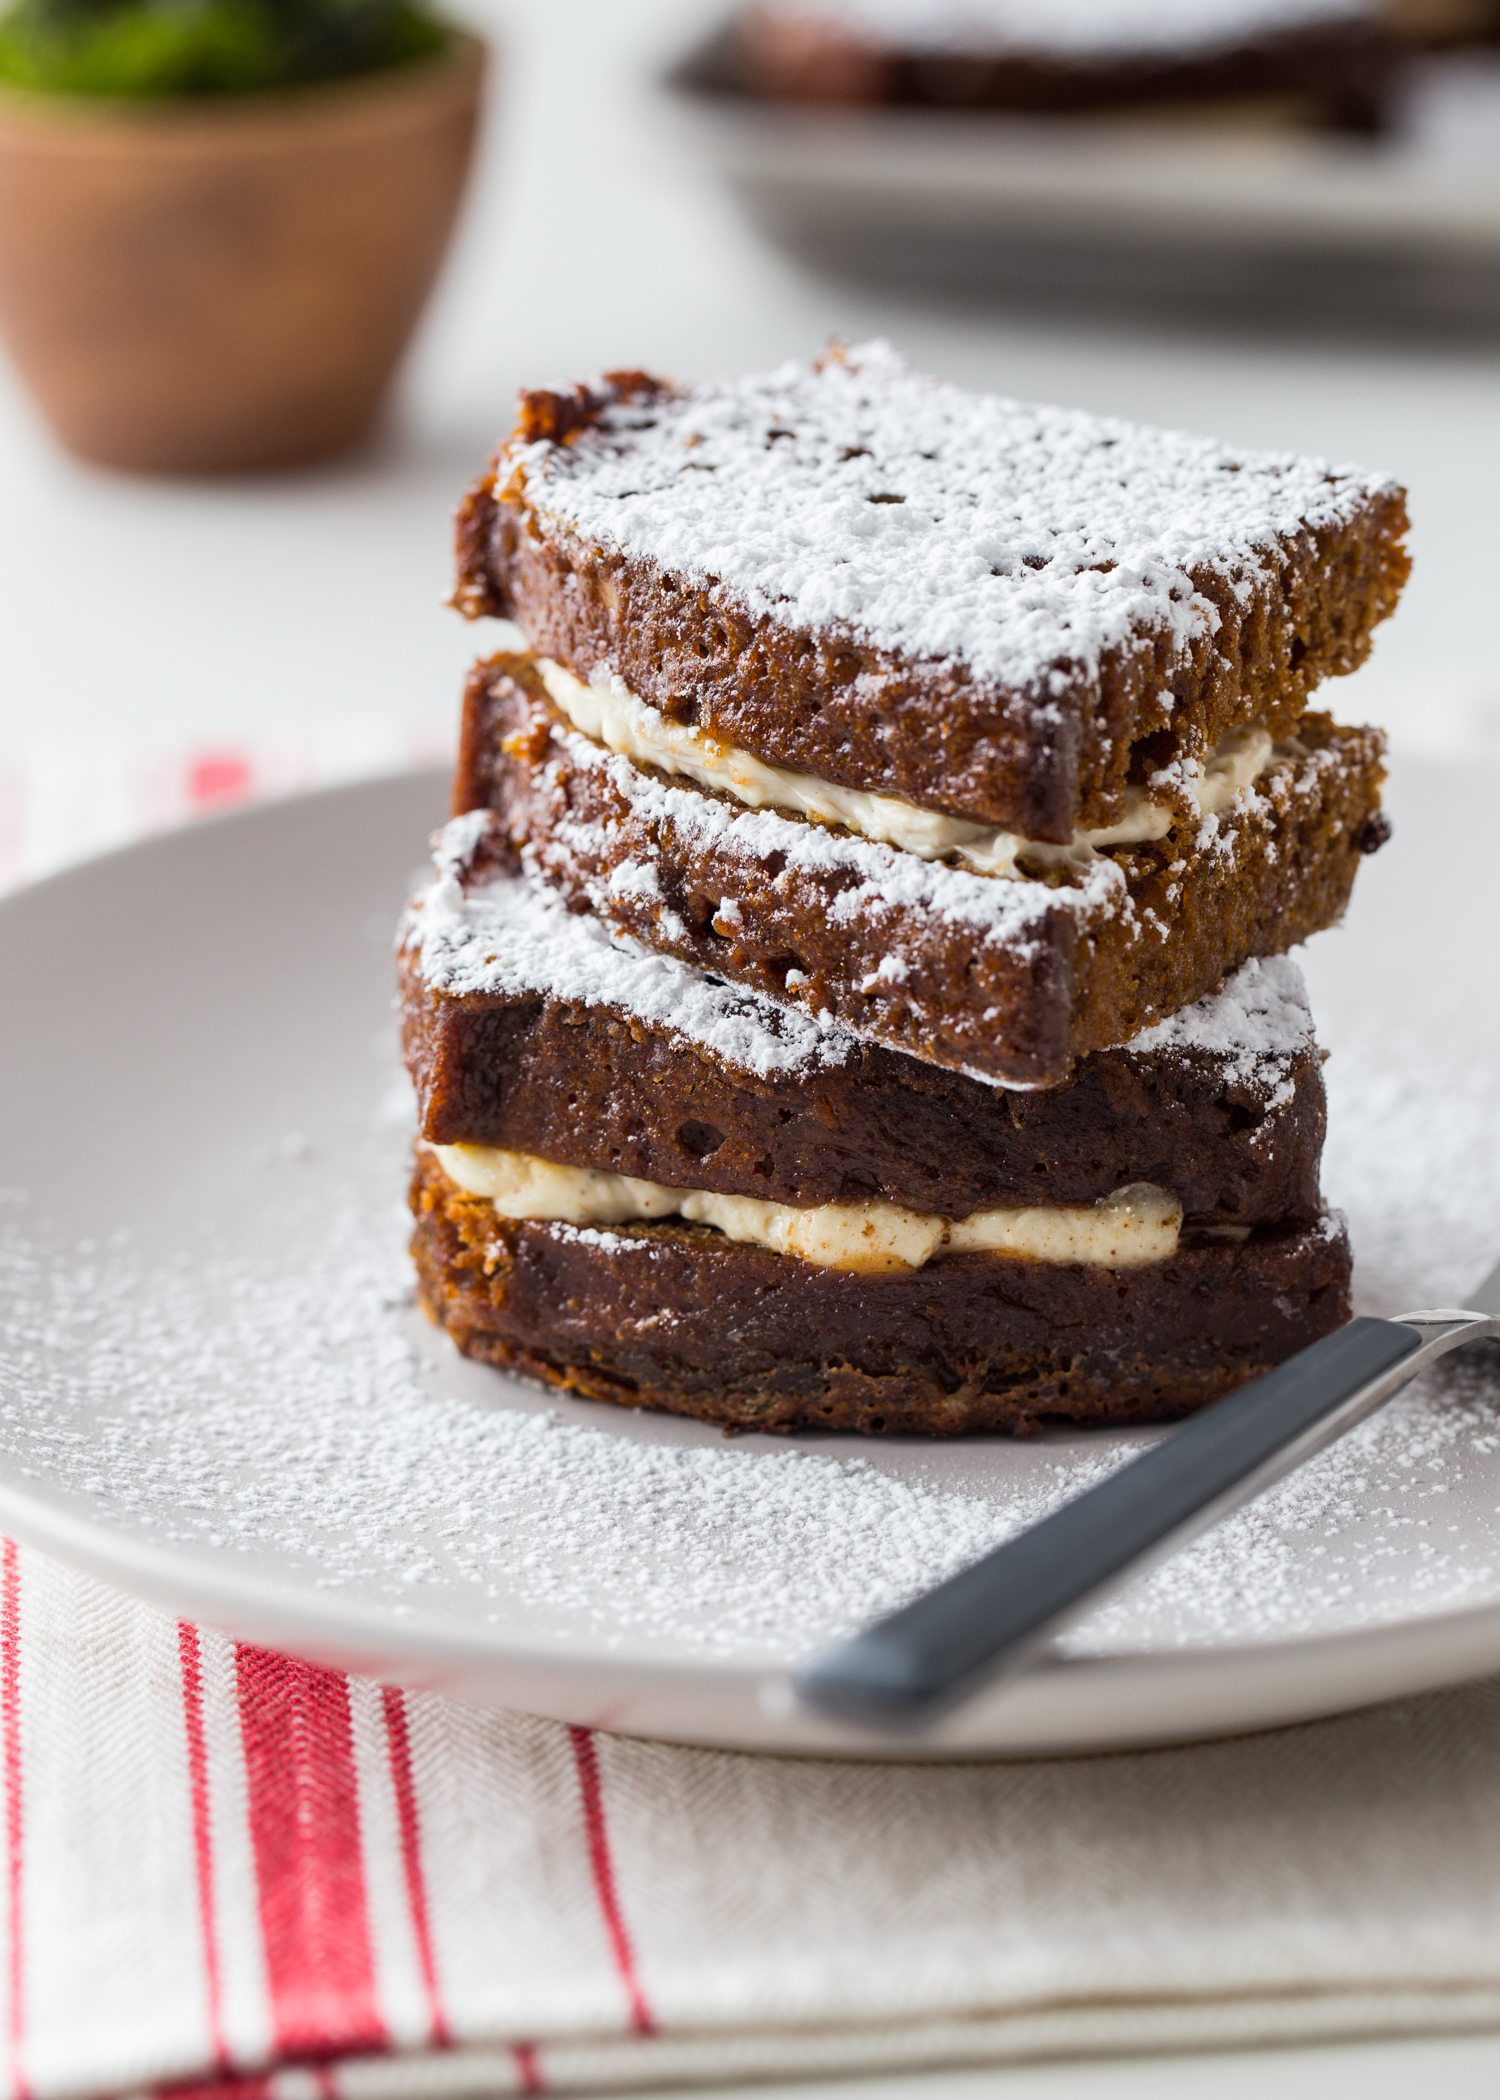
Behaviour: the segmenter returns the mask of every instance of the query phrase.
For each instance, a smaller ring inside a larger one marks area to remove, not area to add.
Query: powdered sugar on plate
[[[686,1443],[614,1433],[634,1420],[582,1426],[592,1411],[527,1393],[512,1410],[513,1382],[463,1366],[413,1315],[402,1216],[345,1202],[321,1218],[286,1216],[296,1262],[257,1262],[218,1253],[143,1267],[124,1240],[82,1251],[41,1248],[14,1226],[0,1243],[4,1349],[0,1377],[0,1442],[11,1470],[63,1480],[118,1522],[185,1546],[279,1557],[321,1588],[382,1592],[397,1610],[460,1590],[465,1614],[502,1624],[518,1599],[557,1635],[724,1655],[806,1641],[971,1559],[1016,1519],[1010,1504],[891,1476],[864,1458],[696,1436]]]
[[[105,1243],[57,1245],[13,1202],[0,1246],[0,1446],[7,1473],[52,1482],[106,1521],[197,1553],[266,1560],[309,1585],[611,1652],[746,1661],[794,1656],[938,1579],[1121,1461],[1142,1435],[859,1445],[830,1438],[726,1442],[695,1426],[558,1399],[462,1362],[413,1311],[396,1188],[406,1133],[372,1122],[337,1171],[272,1154],[260,1203],[277,1221],[277,1254],[236,1253],[221,1225],[171,1259],[143,1259],[126,1232]],[[1500,1598],[1500,1377],[1479,1361],[1434,1372],[1360,1431],[1101,1611],[1069,1643],[1083,1653],[1278,1638]],[[1435,1104],[1425,1086],[1335,1059],[1328,1186],[1348,1207],[1376,1305],[1446,1294],[1500,1239],[1500,1119],[1468,1087]]]
[[[1286,1637],[1500,1600],[1500,1348],[1486,1345],[1443,1361],[1341,1442],[1099,1613],[1072,1645],[1136,1646],[1142,1609],[1153,1609],[1179,1642]],[[1325,1191],[1347,1211],[1356,1254],[1355,1311],[1380,1315],[1458,1303],[1500,1257],[1500,1076],[1490,1067],[1437,1058],[1422,1068],[1391,1066],[1376,1043],[1339,1049],[1326,1068],[1330,1122],[1323,1174]]]

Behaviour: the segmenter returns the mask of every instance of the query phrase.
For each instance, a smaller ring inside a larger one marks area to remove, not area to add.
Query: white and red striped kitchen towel
[[[354,2100],[640,2086],[1082,2050],[1500,2024],[1500,1688],[1488,1685],[1258,1739],[1149,1754],[1013,1765],[918,1768],[784,1761],[648,1745],[384,1689],[198,1631],[14,1546],[0,1556],[0,1755],[4,1778],[4,2042],[11,2091],[47,2097],[229,2082],[260,2100]]]
[[[633,1742],[350,1680],[174,1621],[39,1555],[0,1545],[0,2085],[18,2100],[183,2089],[240,2100],[359,2100],[646,2087],[1079,2051],[1500,2026],[1500,1684],[1480,1685],[1328,1723],[1218,1745],[1084,1760],[921,1768],[742,1757]],[[182,754],[157,815],[219,805],[276,778],[261,753]],[[17,873],[105,840],[57,830]]]

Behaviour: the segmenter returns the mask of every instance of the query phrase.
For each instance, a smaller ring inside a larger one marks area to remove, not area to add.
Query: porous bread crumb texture
[[[484,1145],[665,1185],[797,1205],[883,1201],[954,1219],[1001,1205],[1092,1204],[1131,1181],[1169,1187],[1192,1224],[1254,1225],[1315,1218],[1325,1111],[1321,1065],[1295,964],[1250,962],[1222,992],[1156,1031],[1145,1053],[1130,1047],[1095,1053],[1056,1087],[1018,1095],[837,1032],[842,1058],[793,1069],[768,1057],[737,1063],[661,1009],[651,979],[671,973],[702,985],[700,974],[651,955],[613,955],[608,997],[565,956],[575,928],[608,945],[606,929],[590,915],[569,916],[557,901],[523,878],[494,879],[452,905],[446,876],[415,900],[401,948],[403,1049],[416,1093],[421,1137],[434,1144]],[[454,918],[490,965],[455,970]],[[560,954],[550,971],[537,934],[561,921]],[[780,1010],[726,985],[719,992],[774,1015]],[[628,997],[631,971],[647,980],[640,1000]]]
[[[1056,842],[1118,820],[1127,783],[1200,758],[1232,728],[1259,719],[1280,736],[1301,716],[1315,685],[1364,661],[1374,626],[1393,610],[1408,571],[1404,491],[1383,477],[1290,455],[1234,451],[1208,440],[963,391],[914,374],[881,343],[756,377],[679,389],[638,371],[523,396],[517,431],[460,510],[458,606],[517,619],[535,647],[583,678],[605,665],[650,703],[779,765]]]
[[[496,862],[531,866],[576,906],[593,910],[647,945],[899,1050],[1012,1087],[1055,1085],[1076,1058],[1131,1037],[1210,991],[1250,956],[1279,953],[1341,917],[1378,802],[1383,748],[1378,731],[1341,729],[1319,714],[1298,724],[1302,753],[1279,761],[1225,813],[1150,845],[1116,849],[1073,887],[983,878],[817,825],[674,784],[580,738],[559,719],[528,659],[502,655],[477,668],[470,680],[455,806],[496,813],[482,850]]]
[[[457,1190],[429,1155],[419,1155],[412,1185],[413,1250],[422,1302],[463,1353],[605,1402],[666,1410],[744,1430],[826,1430],[949,1435],[982,1430],[1028,1433],[1057,1418],[1096,1424],[1172,1419],[1218,1398],[1346,1321],[1351,1257],[1341,1221],[1329,1214],[1312,1226],[1184,1245],[1166,1262],[1127,1275],[992,1256],[955,1256],[908,1276],[855,1277],[727,1241],[707,1228],[671,1223],[593,1233],[500,1219],[490,1204]]]

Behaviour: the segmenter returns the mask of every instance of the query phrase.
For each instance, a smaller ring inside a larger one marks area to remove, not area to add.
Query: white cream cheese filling
[[[1092,1206],[1003,1208],[979,1211],[957,1222],[883,1202],[795,1206],[730,1195],[674,1188],[604,1171],[576,1168],[497,1148],[462,1144],[430,1148],[444,1171],[460,1189],[491,1201],[500,1215],[517,1220],[558,1221],[585,1228],[674,1217],[715,1227],[730,1239],[793,1255],[818,1266],[868,1272],[915,1269],[944,1252],[990,1252],[1054,1264],[1080,1264],[1117,1270],[1163,1261],[1176,1250],[1183,1213],[1177,1198],[1151,1183],[1129,1184]]]
[[[1160,840],[1179,818],[1177,805],[1128,787],[1124,817],[1114,826],[1076,833],[1069,846],[1036,842],[1010,831],[921,809],[901,798],[841,787],[814,776],[776,767],[692,725],[675,722],[637,696],[607,667],[597,667],[587,685],[549,658],[537,658],[537,669],[553,702],[579,733],[634,761],[730,794],[750,808],[770,807],[845,827],[858,835],[930,859],[955,858],[980,875],[1015,878],[1019,856],[1048,864],[1083,865],[1111,846]],[[1258,725],[1233,733],[1184,784],[1202,816],[1217,815],[1263,772],[1274,752],[1271,736]]]

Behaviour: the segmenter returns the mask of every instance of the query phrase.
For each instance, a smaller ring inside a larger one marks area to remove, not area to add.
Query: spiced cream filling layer
[[[1082,865],[1112,846],[1154,841],[1164,837],[1181,817],[1180,804],[1128,787],[1121,821],[1103,829],[1076,832],[1070,845],[1035,842],[1013,832],[919,808],[901,798],[841,787],[812,775],[776,767],[692,725],[674,721],[633,693],[618,676],[598,666],[587,685],[551,659],[537,658],[537,669],[554,704],[579,733],[636,762],[730,794],[750,808],[771,808],[842,826],[858,835],[932,860],[954,858],[978,874],[1015,879],[1020,857],[1050,865]],[[1202,817],[1217,816],[1267,768],[1276,748],[1264,728],[1252,726],[1231,734],[1183,784]]]
[[[999,1207],[953,1221],[884,1202],[795,1206],[712,1192],[674,1188],[604,1171],[577,1168],[498,1148],[461,1144],[430,1148],[449,1179],[469,1194],[490,1200],[499,1214],[510,1219],[561,1222],[577,1227],[606,1226],[676,1217],[714,1227],[729,1239],[796,1256],[816,1266],[867,1272],[917,1269],[941,1253],[994,1253],[1044,1262],[1121,1269],[1158,1263],[1176,1251],[1182,1223],[1182,1205],[1166,1191],[1149,1183],[1128,1184],[1091,1207]]]

